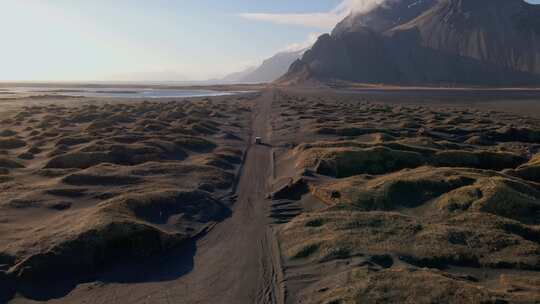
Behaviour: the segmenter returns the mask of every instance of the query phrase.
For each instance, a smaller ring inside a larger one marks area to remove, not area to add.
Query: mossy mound
[[[319,261],[367,254],[372,255],[389,254],[400,257],[407,263],[420,267],[444,268],[450,265],[460,266],[540,270],[540,231],[537,226],[540,218],[540,193],[535,185],[494,172],[474,169],[422,167],[377,177],[366,175],[331,181],[311,186],[312,193],[331,206],[325,210],[300,216],[287,225],[280,234],[289,258],[296,258],[316,241],[316,248],[301,257]]]
[[[219,155],[213,154],[209,154],[201,156],[200,156],[193,159],[193,163],[197,164],[215,167],[218,168],[225,170],[231,170],[235,169],[235,165],[229,161],[226,157],[223,157]]]
[[[0,139],[0,149],[5,150],[9,150],[21,148],[26,146],[27,144],[25,141],[17,138],[9,138],[5,139]]]
[[[381,133],[387,132],[389,130],[381,129],[368,128],[348,127],[338,127],[334,128],[326,127],[322,127],[316,130],[317,134],[326,135],[349,136],[359,136],[368,134]]]
[[[468,213],[446,220],[432,220],[428,218],[422,219],[397,213],[381,212],[322,211],[321,212],[302,215],[294,219],[281,230],[279,236],[286,256],[291,259],[308,259],[315,262],[319,262],[365,255],[386,255],[399,256],[404,261],[412,265],[420,267],[444,268],[450,265],[476,267],[514,268],[536,270],[540,270],[540,231],[536,228],[525,225],[518,222],[483,213]],[[312,225],[315,221],[320,225]]]
[[[174,226],[183,220],[194,221],[200,223],[204,223],[216,220],[225,215],[227,210],[222,203],[214,199],[203,191],[177,191],[167,190],[150,193],[144,193],[140,195],[135,194],[115,199],[103,204],[109,208],[125,208],[133,212],[136,217],[150,223],[157,224],[168,224]]]
[[[8,130],[4,130],[0,131],[0,137],[12,137],[18,134],[17,133],[17,132],[12,130],[6,129]]]
[[[104,163],[109,163],[121,165],[135,165],[154,161],[184,160],[187,156],[186,152],[173,143],[164,141],[154,140],[141,143],[121,145],[117,144],[92,145],[84,148],[79,151],[60,155],[53,158],[46,164],[45,168],[53,168],[58,169],[73,168],[86,169]]]
[[[310,168],[321,174],[342,178],[360,174],[383,174],[392,172],[407,168],[414,168],[422,165],[427,161],[420,153],[394,150],[383,147],[374,147],[365,149],[351,148],[309,149],[302,154],[296,167]]]
[[[356,176],[341,180],[338,180],[312,187],[314,194],[322,200],[330,205],[341,203],[351,205],[362,210],[396,210],[402,208],[413,208],[421,205],[452,190],[473,184],[477,179],[483,177],[478,172],[471,170],[438,169],[431,167],[422,167],[412,170],[405,170],[376,178],[368,176]]]
[[[420,304],[439,303],[483,303],[487,304],[506,303],[506,299],[514,299],[512,293],[502,293],[497,290],[492,290],[475,286],[474,279],[450,274],[430,269],[413,269],[402,267],[377,271],[364,268],[356,269],[347,274],[352,278],[348,288],[340,287],[322,296],[330,299],[325,303],[416,303]]]
[[[526,289],[521,293],[514,293],[510,291],[502,291],[496,288],[486,288],[477,285],[474,277],[454,275],[431,269],[417,269],[403,267],[379,270],[367,267],[358,267],[351,270],[332,276],[328,276],[317,284],[316,288],[310,289],[300,295],[301,302],[312,303],[352,304],[363,303],[371,304],[378,303],[416,303],[420,304],[443,303],[482,303],[487,304],[510,303],[534,303],[540,299],[534,290]],[[519,286],[527,286],[523,284]]]
[[[65,154],[57,156],[53,158],[46,164],[45,169],[65,169],[72,168],[85,169],[103,163],[111,162],[112,164],[113,159],[108,153],[96,152],[75,152],[73,153]]]
[[[365,176],[356,176],[311,186],[312,193],[327,204],[334,205],[338,208],[343,205],[366,211],[375,210],[400,210],[421,207],[424,212],[441,216],[448,216],[464,212],[485,212],[530,224],[540,224],[540,192],[535,185],[530,184],[525,181],[494,172],[474,169],[420,167],[415,169],[405,170],[379,177]]]
[[[530,224],[540,224],[540,192],[537,188],[522,181],[510,179],[500,176],[493,176],[478,180],[475,184],[468,187],[461,188],[450,192],[441,197],[435,202],[435,206],[439,209],[453,213],[467,211],[474,211],[485,212]]]
[[[207,191],[211,192],[216,189],[223,190],[230,188],[234,180],[234,174],[223,170],[213,166],[201,165],[188,165],[177,162],[148,162],[131,168],[123,172],[125,174],[138,177],[143,178],[147,181],[154,180],[161,188],[165,185],[180,188],[197,188],[204,184]]]
[[[526,162],[528,160],[522,156],[511,153],[482,151],[478,152],[462,151],[454,150],[456,151],[442,151],[435,154],[431,163],[434,165],[442,167],[462,167],[484,169],[494,170],[498,171],[510,168],[515,168]]]
[[[82,188],[53,188],[45,191],[43,192],[46,194],[61,197],[73,198],[77,198],[85,196],[88,189]]]
[[[172,143],[148,142],[150,143],[127,145],[113,145],[109,147],[109,154],[115,164],[126,165],[134,165],[152,161],[182,160],[186,158],[187,154],[179,147]]]
[[[0,156],[0,168],[15,169],[19,168],[23,168],[25,167],[21,164],[17,162],[6,158],[1,158]]]
[[[0,184],[1,184],[13,181],[14,178],[10,176],[1,175],[0,178]]]
[[[93,274],[101,269],[121,260],[148,257],[182,245],[190,237],[210,222],[219,220],[227,214],[227,208],[204,192],[194,191],[165,190],[158,192],[147,192],[124,195],[101,203],[97,208],[80,211],[76,217],[72,216],[59,218],[45,233],[37,226],[39,245],[31,241],[22,240],[7,247],[3,254],[15,257],[10,266],[8,274],[20,283],[31,283],[44,282],[51,279],[72,279]],[[194,226],[191,222],[198,223]]]
[[[65,137],[61,138],[56,142],[56,146],[73,146],[82,144],[87,143],[92,141],[92,138],[86,137]]]
[[[209,140],[204,139],[199,137],[182,137],[174,140],[175,144],[179,145],[178,146],[191,151],[200,152],[210,152],[214,150],[217,146],[216,144]]]
[[[489,138],[495,141],[508,142],[517,142],[536,143],[540,143],[540,131],[536,129],[526,128],[504,127],[492,132],[487,132],[485,135]]]
[[[66,232],[56,240],[55,244],[23,259],[10,268],[9,274],[21,283],[30,283],[45,282],[52,279],[69,279],[94,273],[100,269],[117,261],[129,258],[147,257],[179,245],[185,240],[186,236],[164,232],[156,227],[126,218],[121,218],[119,214],[115,220],[107,217],[82,220],[86,227],[78,227],[72,231]]]
[[[524,179],[536,182],[540,182],[540,155],[538,154],[533,156],[530,161],[518,167],[514,170],[509,170],[507,173]]]
[[[69,185],[82,186],[119,186],[137,184],[142,183],[143,180],[139,177],[122,174],[98,174],[90,172],[83,172],[71,174],[63,178],[62,182]]]

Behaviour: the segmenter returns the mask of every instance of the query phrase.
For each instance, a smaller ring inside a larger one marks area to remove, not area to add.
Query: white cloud
[[[305,50],[312,47],[315,43],[320,35],[324,34],[322,33],[312,33],[308,35],[308,37],[303,41],[298,43],[294,43],[287,46],[283,49],[280,51],[285,52],[294,52],[298,51]]]
[[[293,14],[282,14],[260,13],[244,13],[239,15],[244,18],[254,20],[271,22],[277,24],[281,24],[302,26],[321,29],[329,29],[333,27],[339,20],[338,16],[330,13],[315,13]]]
[[[359,13],[366,12],[372,9],[377,6],[381,5],[390,0],[345,0],[335,8],[334,11],[344,13],[346,15],[350,13]]]
[[[337,23],[351,13],[355,13],[366,12],[387,1],[388,0],[343,0],[341,3],[329,12],[315,13],[244,13],[240,14],[241,17],[252,20],[256,20],[270,22],[277,24],[283,24],[301,26],[329,30],[333,28]]]

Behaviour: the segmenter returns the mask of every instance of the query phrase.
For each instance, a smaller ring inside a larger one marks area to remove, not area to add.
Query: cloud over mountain
[[[396,1],[394,0],[343,0],[340,4],[330,11],[326,12],[300,13],[258,13],[250,12],[240,14],[243,18],[262,21],[271,22],[277,24],[295,25],[328,30],[332,29],[336,24],[348,15],[352,13],[360,13],[368,11],[388,1]]]

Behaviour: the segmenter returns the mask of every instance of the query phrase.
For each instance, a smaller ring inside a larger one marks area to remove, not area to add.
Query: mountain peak
[[[454,84],[497,85],[540,84],[540,5],[533,5],[520,0],[402,0],[388,2],[367,12],[349,16],[338,24],[331,35],[319,40],[294,66],[283,79],[297,79],[342,80],[357,82],[417,84]]]
[[[437,3],[437,0],[401,0],[397,1],[388,1],[376,7],[369,11],[360,13],[352,13],[348,16],[336,26],[332,33],[333,36],[338,36],[348,32],[353,32],[362,27],[366,27],[378,32],[383,32],[391,28],[398,26],[415,18]]]

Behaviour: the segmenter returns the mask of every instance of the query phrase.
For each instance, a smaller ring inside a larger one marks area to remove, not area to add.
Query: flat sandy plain
[[[51,302],[57,303],[540,303],[540,98],[535,90],[317,89],[267,88],[256,94],[181,100],[32,99],[0,102],[0,281],[2,301],[17,303]],[[263,145],[253,145],[253,136],[262,136]]]

